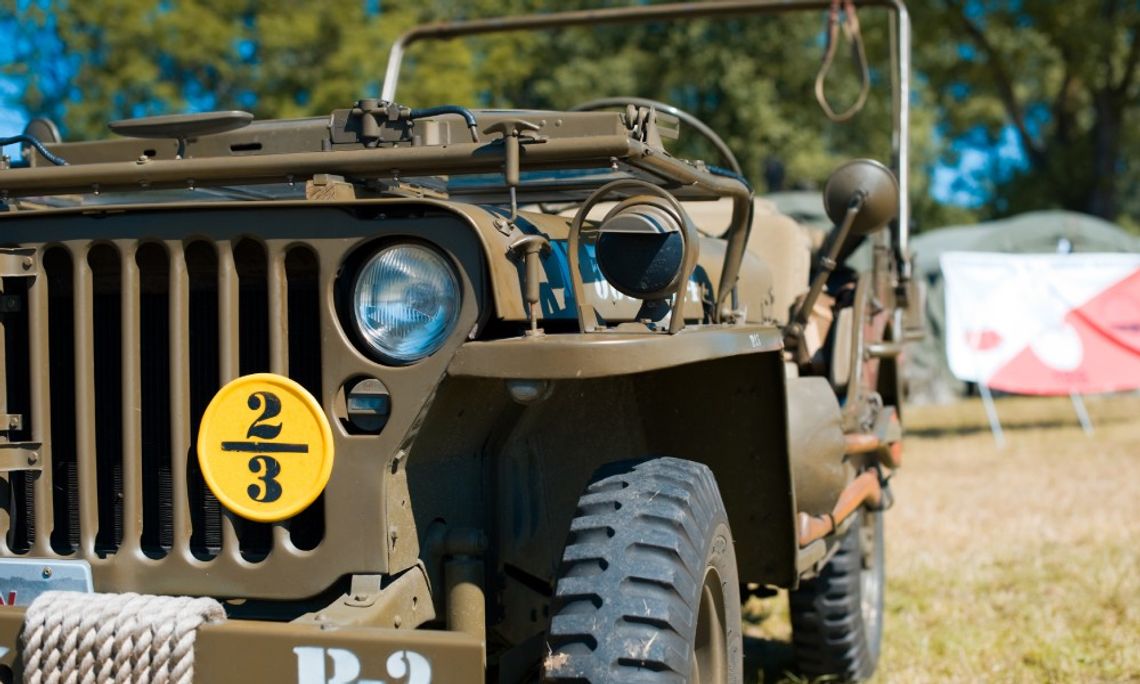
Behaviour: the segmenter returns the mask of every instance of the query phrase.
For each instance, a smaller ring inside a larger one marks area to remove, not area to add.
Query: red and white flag
[[[1050,395],[1109,392],[1140,388],[1140,254],[1025,254],[950,252],[940,256],[946,295],[946,345],[950,369],[960,380],[983,383],[996,390],[1022,394]]]

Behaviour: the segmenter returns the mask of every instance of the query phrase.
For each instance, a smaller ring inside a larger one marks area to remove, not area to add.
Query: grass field
[[[905,465],[893,482],[897,505],[886,515],[888,572],[884,645],[876,682],[1140,682],[1140,396],[1087,398],[1096,435],[1085,437],[1067,399],[1010,398],[998,400],[998,410],[1006,430],[1007,448],[997,450],[978,400],[946,407],[908,408]],[[752,622],[745,630],[746,671],[758,682],[801,681],[792,671],[785,596],[750,603]]]

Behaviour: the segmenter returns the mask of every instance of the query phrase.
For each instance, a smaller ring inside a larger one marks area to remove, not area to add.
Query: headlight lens
[[[440,348],[456,324],[460,305],[460,287],[454,272],[442,256],[427,247],[404,244],[385,248],[370,258],[359,271],[354,289],[354,307],[357,326],[365,342],[386,359],[398,363],[410,363],[429,356]]]

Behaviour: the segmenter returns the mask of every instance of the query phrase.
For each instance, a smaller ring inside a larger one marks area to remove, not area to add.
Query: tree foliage
[[[368,0],[350,3],[260,2],[253,0],[108,0],[97,3],[0,0],[0,26],[6,18],[19,29],[0,69],[23,84],[25,110],[61,121],[69,138],[102,137],[110,119],[191,110],[240,108],[264,117],[318,116],[378,92],[390,44],[401,31],[424,21],[624,4],[615,0],[469,0],[465,2]],[[398,99],[411,105],[452,104],[564,108],[600,96],[636,95],[672,103],[702,118],[725,138],[758,186],[771,159],[783,163],[786,187],[818,186],[838,161],[858,155],[886,159],[890,154],[889,39],[884,11],[868,7],[860,11],[871,69],[872,93],[864,111],[847,125],[828,123],[815,102],[812,89],[823,51],[824,13],[513,33],[413,46],[402,74]],[[922,226],[969,219],[968,211],[935,203],[929,192],[930,171],[943,159],[953,160],[948,141],[981,137],[985,148],[1012,124],[1026,152],[1026,169],[991,180],[989,215],[1054,205],[1110,216],[1137,209],[1118,200],[1135,186],[1137,173],[1125,163],[1140,145],[1136,124],[1139,8],[1130,0],[1059,3],[1048,0],[936,0],[914,4],[918,78],[914,80],[912,154],[914,216]],[[857,96],[858,76],[841,48],[835,73],[828,80],[829,97],[839,108]],[[678,152],[711,156],[711,150],[690,138],[680,141]]]
[[[916,22],[923,30],[918,66],[930,83],[950,136],[985,135],[995,142],[1005,127],[1013,128],[1025,157],[1025,167],[1012,174],[994,174],[992,213],[1014,213],[1032,208],[1057,207],[1081,211],[1111,219],[1140,209],[1133,198],[1140,172],[1130,161],[1140,149],[1140,6],[1133,0],[1086,0],[1060,3],[1053,0],[1006,0],[982,3],[974,0],[939,0],[915,6]]]
[[[816,102],[813,89],[823,50],[824,14],[814,12],[761,16],[731,20],[682,21],[569,29],[529,36],[529,42],[514,45],[514,53],[528,69],[498,72],[496,86],[485,91],[483,104],[561,109],[601,97],[632,95],[664,101],[694,114],[720,134],[739,159],[747,176],[764,190],[765,168],[771,160],[780,160],[786,175],[781,189],[818,187],[840,162],[860,155],[888,161],[891,153],[891,85],[888,17],[883,10],[867,9],[860,12],[871,71],[871,94],[863,111],[849,123],[838,125],[828,121]],[[912,117],[912,194],[918,225],[936,225],[967,217],[964,212],[932,202],[928,190],[929,173],[941,150],[934,134],[935,110],[920,105],[929,99],[922,84],[916,84]],[[861,81],[844,43],[826,91],[838,109],[856,100]],[[677,146],[680,152],[715,161],[715,152],[692,133]],[[470,40],[474,52],[489,52],[478,44],[489,39]],[[484,74],[499,67],[481,65]]]
[[[24,53],[6,70],[24,78],[28,86],[24,103],[30,113],[62,120],[70,137],[102,137],[109,119],[199,109],[242,108],[264,117],[320,115],[377,93],[389,46],[400,32],[421,21],[492,16],[504,13],[552,10],[545,0],[471,0],[459,6],[451,2],[317,3],[287,1],[264,5],[248,0],[111,0],[107,3],[68,2],[50,7],[27,0],[0,0],[19,20]],[[823,13],[815,13],[725,21],[695,21],[584,28],[553,32],[495,34],[489,37],[421,44],[410,50],[400,84],[399,99],[411,105],[450,104],[562,108],[602,96],[632,95],[662,100],[692,112],[718,131],[737,153],[748,175],[758,182],[769,159],[781,160],[789,187],[817,186],[840,160],[861,155],[887,160],[890,151],[888,47],[884,15],[863,17],[873,70],[872,96],[864,112],[847,127],[828,124],[813,99],[812,88],[822,49]],[[917,166],[915,198],[926,197],[924,168],[937,156],[932,141],[933,114],[920,109],[916,118]],[[828,83],[831,98],[848,103],[857,95],[858,79],[841,55],[839,67]],[[40,83],[39,67],[62,60],[72,65],[64,83]],[[712,152],[691,137],[681,141],[680,151],[705,156]],[[936,216],[937,206],[921,200],[915,208]],[[596,0],[578,6],[598,7]]]
[[[760,179],[766,157],[785,159],[790,184],[816,184],[839,155],[870,154],[884,159],[889,153],[889,106],[884,73],[875,72],[875,93],[863,117],[847,130],[828,125],[815,104],[811,90],[819,62],[821,17],[814,14],[735,21],[698,21],[576,28],[533,34],[515,34],[458,41],[467,53],[478,55],[473,72],[442,75],[458,79],[449,84],[446,91],[468,97],[461,105],[518,106],[561,109],[601,97],[629,95],[661,100],[695,114],[723,135],[752,177]],[[857,84],[851,74],[834,79],[834,98],[841,100],[854,98]],[[420,60],[448,43],[427,43],[411,49],[409,59],[422,72]],[[406,75],[401,80],[400,99],[415,99],[419,78]],[[870,37],[885,67],[885,44],[878,32]]]
[[[360,96],[361,87],[374,75],[377,51],[392,40],[400,13],[392,12],[392,29],[381,25],[378,15],[359,4],[284,2],[263,5],[247,0],[108,0],[96,3],[72,1],[54,5],[24,0],[0,0],[0,11],[6,10],[18,17],[20,41],[16,57],[4,70],[27,84],[24,101],[29,113],[59,120],[70,135],[83,138],[103,136],[108,119],[214,108],[250,108],[260,115],[295,116],[325,111]],[[39,69],[62,63],[69,66],[67,81],[43,83]]]

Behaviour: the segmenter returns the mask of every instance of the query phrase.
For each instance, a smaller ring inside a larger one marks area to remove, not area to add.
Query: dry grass
[[[979,402],[909,409],[905,467],[893,483],[897,504],[887,517],[888,579],[884,648],[875,682],[1140,682],[1140,438],[1140,396],[1086,399],[1097,434],[1090,439],[1081,432],[1068,399],[1007,398],[998,401],[998,411],[1006,428],[1007,447],[996,449]],[[748,671],[760,671],[760,681],[800,681],[785,672],[791,667],[786,610],[782,596],[750,606],[768,617],[747,631]]]

